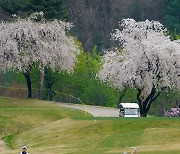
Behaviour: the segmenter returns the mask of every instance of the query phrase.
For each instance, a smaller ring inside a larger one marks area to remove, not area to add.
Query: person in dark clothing
[[[23,151],[19,154],[28,154],[27,149],[29,149],[25,146],[24,145],[22,149]]]

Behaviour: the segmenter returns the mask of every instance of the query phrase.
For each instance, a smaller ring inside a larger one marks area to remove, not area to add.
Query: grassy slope
[[[22,145],[26,145],[29,146],[29,152],[37,154],[46,153],[93,153],[117,153],[121,153],[124,151],[130,151],[132,146],[137,146],[141,154],[154,154],[167,153],[178,154],[180,151],[180,120],[177,118],[109,118],[83,118],[84,113],[76,110],[60,108],[53,104],[37,100],[14,100],[0,99],[0,119],[6,121],[0,125],[0,129],[6,130],[8,127],[9,131],[15,134],[11,141],[11,145],[13,148],[19,150],[6,151],[2,153],[14,154],[19,152]],[[19,132],[15,131],[19,128]]]
[[[0,97],[0,138],[5,137],[4,139],[8,141],[9,144],[11,144],[10,141],[12,137],[12,135],[15,135],[20,134],[24,132],[44,125],[49,124],[55,121],[66,118],[77,117],[81,117],[85,115],[84,112],[79,111],[77,110],[69,109],[65,109],[56,104],[51,103],[46,101],[35,100],[31,99],[22,99],[6,98]],[[9,145],[12,146],[14,145]]]

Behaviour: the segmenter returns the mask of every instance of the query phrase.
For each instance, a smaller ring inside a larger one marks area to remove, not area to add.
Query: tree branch
[[[151,90],[151,93],[149,95],[145,100],[145,103],[147,100],[147,102],[153,97],[154,97],[156,89],[154,85],[153,86]]]
[[[150,109],[151,105],[159,96],[163,90],[167,88],[168,87],[163,87],[162,86],[161,91],[158,92],[157,95],[156,95],[152,98],[151,99],[148,104],[147,109],[148,111]]]

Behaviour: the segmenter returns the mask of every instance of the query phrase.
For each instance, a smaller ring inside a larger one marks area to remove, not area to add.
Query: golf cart
[[[136,103],[120,103],[119,106],[120,110],[119,113],[119,117],[139,117],[138,111],[139,107],[140,106]]]

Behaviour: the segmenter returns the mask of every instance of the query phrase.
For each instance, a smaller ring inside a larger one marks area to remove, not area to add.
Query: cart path
[[[103,107],[98,106],[84,105],[76,104],[64,103],[60,103],[60,105],[64,107],[77,109],[88,112],[89,113],[95,117],[119,117],[119,109],[115,108]]]

